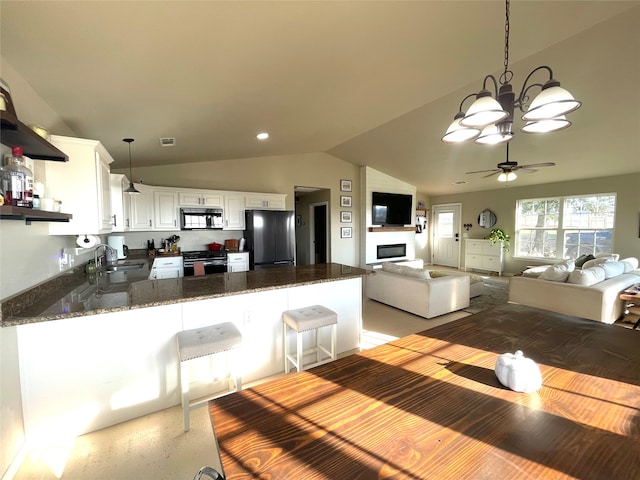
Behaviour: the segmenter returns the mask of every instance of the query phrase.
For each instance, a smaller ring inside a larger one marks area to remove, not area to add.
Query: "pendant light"
[[[460,104],[459,110],[441,141],[448,143],[458,143],[473,139],[476,143],[493,145],[510,141],[513,137],[512,127],[514,110],[518,108],[523,113],[522,118],[526,123],[522,128],[522,132],[535,134],[551,132],[569,127],[572,123],[566,119],[565,115],[578,109],[582,105],[568,91],[560,87],[560,82],[554,79],[552,69],[545,65],[537,67],[528,74],[517,97],[510,83],[513,78],[513,73],[509,68],[510,0],[505,0],[505,29],[504,70],[497,80],[493,75],[486,75],[480,92],[467,95]],[[527,83],[537,71],[547,71],[550,78],[543,83]],[[542,89],[529,106],[529,90],[535,87]],[[462,109],[464,102],[471,97],[476,98],[465,114]],[[495,98],[488,88],[489,82],[493,83]]]
[[[135,140],[132,138],[124,138],[123,141],[124,142],[128,143],[129,153],[130,180],[130,184],[128,188],[124,191],[124,193],[133,194],[140,194],[141,192],[136,189],[133,182],[132,170],[131,149],[131,143]]]

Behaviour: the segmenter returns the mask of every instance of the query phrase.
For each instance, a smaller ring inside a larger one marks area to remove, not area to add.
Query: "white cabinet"
[[[108,233],[112,231],[110,180],[110,164],[114,161],[99,141],[52,135],[50,142],[70,157],[68,162],[44,162],[48,196],[62,202],[62,211],[74,215],[70,222],[49,223],[49,233],[63,235]]]
[[[244,230],[245,226],[245,218],[244,214],[245,210],[245,199],[244,195],[238,194],[226,194],[224,197],[224,206],[223,210],[224,220],[224,230]]]
[[[125,175],[119,174],[110,174],[111,194],[111,206],[112,232],[123,232],[129,230],[130,222],[130,194],[123,192],[129,187],[129,182]]]
[[[154,200],[153,204],[154,208],[154,217],[153,230],[179,230],[178,217],[178,193],[171,190],[159,190],[155,189],[153,193]]]
[[[233,253],[227,253],[227,272],[240,272],[249,271],[249,252],[235,252]]]
[[[500,276],[503,268],[503,252],[502,243],[491,244],[490,240],[470,239],[466,239],[465,246],[465,270],[470,269],[474,269],[490,271],[496,271]]]
[[[148,231],[152,230],[153,216],[153,203],[154,199],[153,194],[153,189],[148,186],[140,184],[134,184],[135,188],[142,193],[138,194],[130,194],[130,216],[131,224],[129,230],[134,231]]]
[[[245,196],[245,205],[246,209],[260,209],[283,210],[285,209],[285,204],[286,194],[277,194],[255,193],[247,193]]]
[[[155,280],[184,277],[183,256],[175,256],[173,257],[156,257],[152,266],[150,275],[148,279]]]
[[[223,207],[223,196],[222,192],[212,191],[184,190],[179,192],[179,206],[191,206],[214,207]]]

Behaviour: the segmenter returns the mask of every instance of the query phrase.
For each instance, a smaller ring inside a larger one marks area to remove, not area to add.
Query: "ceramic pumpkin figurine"
[[[517,392],[531,393],[536,391],[542,386],[542,378],[540,370],[536,363],[531,359],[524,357],[523,352],[519,350],[514,353],[504,353],[498,357],[495,367],[495,372],[497,377],[501,384]]]

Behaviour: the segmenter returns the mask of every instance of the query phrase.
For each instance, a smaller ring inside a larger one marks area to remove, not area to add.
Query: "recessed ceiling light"
[[[261,140],[265,140],[269,138],[269,134],[265,132],[262,132],[256,135],[257,139]]]

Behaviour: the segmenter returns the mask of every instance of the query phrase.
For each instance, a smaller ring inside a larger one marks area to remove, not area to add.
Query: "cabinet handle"
[[[115,213],[113,216],[112,214],[113,221],[112,225],[115,227],[117,226],[116,217]]]
[[[152,225],[152,221],[150,218],[149,223],[150,228]]]
[[[126,220],[126,227],[130,227],[130,222],[128,218]]]

